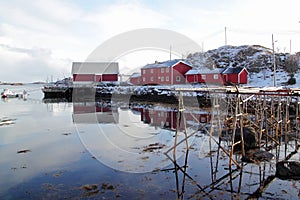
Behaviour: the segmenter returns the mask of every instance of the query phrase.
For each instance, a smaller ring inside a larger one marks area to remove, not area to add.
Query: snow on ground
[[[274,75],[273,71],[269,70],[264,70],[266,71],[261,71],[258,73],[250,73],[248,81],[248,85],[247,83],[246,86],[257,87],[273,87],[274,85]],[[296,84],[292,85],[285,85],[285,84],[289,79],[290,77],[288,73],[282,70],[278,70],[276,73],[276,86],[279,87],[298,88],[300,88],[300,72],[295,73],[294,77],[296,80]]]

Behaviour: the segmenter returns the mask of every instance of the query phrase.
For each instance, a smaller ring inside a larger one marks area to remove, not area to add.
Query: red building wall
[[[191,67],[183,63],[180,62],[178,63],[172,67],[164,66],[166,67],[156,68],[147,68],[141,69],[141,84],[144,85],[163,85],[178,84],[182,84],[186,83],[185,75],[184,75],[187,71],[191,69]]]
[[[248,74],[246,70],[243,70],[240,74],[240,84],[247,84],[248,80]]]
[[[243,70],[238,74],[226,74],[227,78],[226,77],[227,82],[241,84],[246,84],[248,80],[248,74],[246,70],[245,69]]]
[[[118,81],[118,75],[116,74],[102,74],[102,81]]]
[[[133,77],[131,78],[130,78],[129,82],[134,85],[140,85],[141,83],[141,77]]]
[[[226,82],[233,83],[239,83],[238,80],[238,74],[227,74],[226,76],[227,76],[226,80],[228,81]]]
[[[73,77],[73,81],[95,81],[95,75],[93,74],[74,74]]]
[[[187,75],[186,76],[186,81],[189,83],[203,83],[203,79],[202,81],[201,76],[200,74],[189,74]]]
[[[206,79],[204,81],[207,83],[213,83],[220,84],[224,84],[223,74],[222,76],[222,74],[218,74],[217,73],[218,77],[216,80],[214,77],[216,74],[206,74]]]
[[[101,82],[102,80],[102,75],[96,75],[95,80],[97,82]]]
[[[116,74],[105,74],[101,75],[89,74],[73,74],[73,79],[75,82],[78,81],[85,82],[85,81],[89,82],[89,81],[93,82],[110,81],[118,81],[118,75]]]
[[[217,79],[214,78],[215,74],[190,74],[186,75],[187,82],[192,83],[209,83],[224,84],[224,78],[222,74],[218,74],[217,73],[218,77]],[[205,80],[203,76],[203,75],[205,75]]]

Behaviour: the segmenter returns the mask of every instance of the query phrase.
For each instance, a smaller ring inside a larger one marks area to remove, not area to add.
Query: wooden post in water
[[[300,127],[300,118],[299,114],[300,100],[299,102],[300,98],[298,97],[296,97],[296,104],[295,102],[296,110],[296,114],[295,119],[296,117],[296,135],[297,139],[299,137]]]

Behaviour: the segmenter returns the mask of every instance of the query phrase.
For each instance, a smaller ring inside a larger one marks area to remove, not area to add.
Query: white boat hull
[[[1,92],[1,97],[4,98],[26,98],[27,92],[25,91],[18,93],[16,93],[8,89],[4,89],[2,93]]]

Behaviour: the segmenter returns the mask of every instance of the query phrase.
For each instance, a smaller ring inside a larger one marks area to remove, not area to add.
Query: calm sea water
[[[83,102],[73,103],[67,102],[45,103],[41,89],[42,85],[26,85],[22,86],[9,86],[10,90],[18,91],[27,90],[30,94],[26,100],[20,99],[0,100],[0,119],[5,122],[0,127],[0,199],[150,199],[234,199],[238,198],[245,199],[255,192],[264,181],[275,174],[275,160],[258,164],[245,164],[242,170],[233,171],[231,182],[227,157],[223,151],[219,149],[215,143],[209,143],[209,137],[202,133],[198,132],[189,139],[190,151],[186,151],[185,142],[178,146],[175,159],[172,153],[164,154],[173,146],[176,124],[176,109],[169,105],[153,105],[137,104],[129,106],[125,103],[115,102]],[[296,181],[288,181],[275,178],[268,186],[260,198],[265,199],[296,199],[300,193],[300,183]],[[198,127],[188,118],[187,130],[192,131]],[[204,110],[196,113],[204,122],[208,112]],[[286,153],[284,144],[276,150],[283,158]],[[291,160],[300,160],[299,154],[295,154]],[[286,148],[293,152],[293,141]],[[182,134],[178,136],[179,141],[183,138]],[[1,91],[5,86],[0,86]]]

